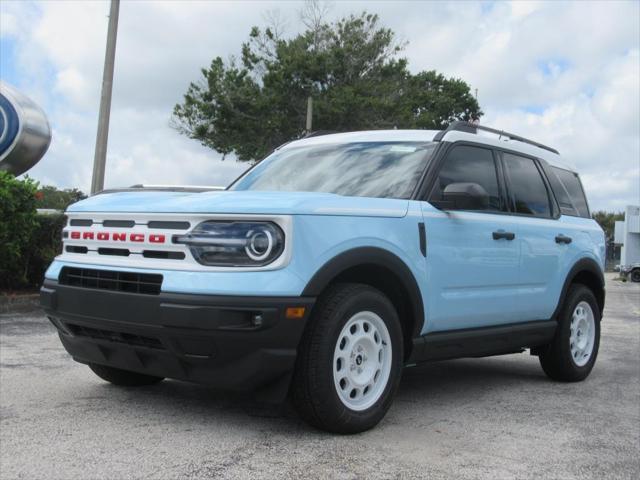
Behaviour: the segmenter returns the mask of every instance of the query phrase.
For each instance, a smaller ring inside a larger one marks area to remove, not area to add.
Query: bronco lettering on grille
[[[161,244],[166,242],[166,236],[163,234],[153,234],[147,235],[140,233],[132,233],[128,234],[123,232],[100,232],[96,233],[89,231],[71,231],[69,235],[70,239],[81,240],[116,241],[124,242],[128,241],[138,243],[147,241],[147,242],[152,243]]]

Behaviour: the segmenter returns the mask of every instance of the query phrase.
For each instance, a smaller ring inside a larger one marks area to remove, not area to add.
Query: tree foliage
[[[592,218],[597,221],[597,222],[605,232],[605,238],[608,240],[613,239],[615,227],[615,222],[624,220],[624,212],[615,212],[597,211],[592,213]]]
[[[76,188],[70,189],[58,189],[57,187],[48,185],[40,188],[36,195],[37,200],[36,207],[44,209],[53,209],[65,211],[68,206],[87,197],[82,191]]]
[[[281,26],[276,21],[264,29],[253,27],[239,59],[226,62],[220,57],[214,58],[209,67],[202,69],[202,79],[190,85],[182,103],[174,106],[173,123],[179,131],[224,154],[235,153],[240,160],[257,160],[281,144],[305,134],[307,96],[314,98],[313,130],[348,131],[367,129],[400,128],[441,129],[455,119],[469,120],[478,118],[483,114],[464,80],[446,77],[432,70],[413,74],[408,70],[407,60],[399,56],[404,46],[397,42],[393,31],[380,25],[378,16],[367,12],[343,18],[335,22],[324,21],[325,13],[315,3],[311,3],[302,17],[306,30],[292,38],[283,38]]]

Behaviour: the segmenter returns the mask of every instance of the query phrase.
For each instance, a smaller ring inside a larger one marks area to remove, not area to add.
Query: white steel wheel
[[[387,385],[390,376],[392,361],[392,344],[389,332],[382,318],[375,313],[368,311],[361,311],[352,316],[346,323],[337,339],[333,360],[333,373],[334,383],[338,396],[343,404],[350,409],[356,411],[363,411],[374,405],[382,395]]]
[[[573,312],[570,327],[570,335],[569,339],[571,355],[572,359],[577,366],[581,367],[587,364],[591,357],[595,341],[595,317],[592,309],[588,302],[580,301],[576,306]]]

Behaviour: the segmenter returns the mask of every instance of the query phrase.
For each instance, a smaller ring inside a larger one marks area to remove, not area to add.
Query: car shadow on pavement
[[[116,387],[96,380],[85,400],[100,399],[101,406],[114,402],[118,405],[124,400],[129,407],[128,414],[139,420],[147,414],[172,417],[172,424],[178,429],[182,420],[186,424],[194,422],[216,425],[226,424],[230,426],[255,421],[257,429],[296,432],[314,430],[299,419],[290,402],[272,404],[256,401],[251,395],[222,391],[210,387],[172,380],[167,380],[155,386],[130,388]],[[516,389],[521,390],[524,385],[548,381],[534,358],[527,361],[512,361],[519,356],[510,356],[506,362],[504,357],[495,357],[483,359],[464,359],[432,363],[405,369],[395,401],[401,403],[404,410],[416,410],[414,414],[418,416],[426,404],[433,408],[442,405],[467,404],[470,398],[477,398],[490,391]]]

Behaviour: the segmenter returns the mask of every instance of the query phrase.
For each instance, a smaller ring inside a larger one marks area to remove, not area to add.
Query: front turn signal
[[[287,319],[301,319],[304,317],[306,309],[305,307],[287,307],[286,310],[285,315]]]

